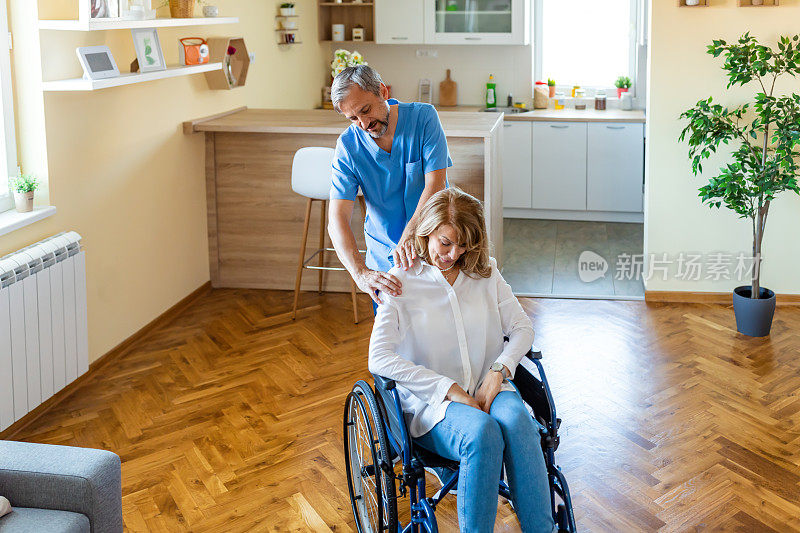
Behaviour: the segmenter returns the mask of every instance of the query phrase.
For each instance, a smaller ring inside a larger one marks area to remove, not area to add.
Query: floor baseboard
[[[645,301],[652,303],[694,303],[713,304],[732,305],[732,292],[699,292],[677,291],[655,291],[645,290]],[[796,294],[776,294],[776,306],[796,306],[800,305],[800,295]]]
[[[89,365],[89,370],[84,374],[0,433],[0,440],[13,440],[14,436],[24,429],[55,406],[79,390],[100,369],[123,356],[133,350],[140,341],[153,331],[168,324],[179,314],[200,297],[208,293],[211,289],[211,281],[209,280],[136,332],[105,354]]]

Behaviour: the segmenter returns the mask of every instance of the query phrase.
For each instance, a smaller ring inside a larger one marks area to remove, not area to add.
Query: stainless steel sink
[[[515,113],[521,113],[529,110],[513,107],[501,107],[500,106],[493,108],[484,108],[480,111],[487,112],[494,112]]]

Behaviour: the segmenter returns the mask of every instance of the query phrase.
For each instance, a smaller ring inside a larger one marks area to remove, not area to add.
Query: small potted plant
[[[282,3],[280,6],[280,16],[295,16],[295,3]]]
[[[621,98],[622,93],[628,92],[631,86],[631,79],[626,76],[619,76],[615,82],[615,86],[617,89],[617,98]]]
[[[17,211],[21,213],[29,212],[33,210],[34,192],[38,189],[39,185],[37,178],[28,174],[22,174],[9,180],[11,188],[14,192],[15,206]]]
[[[788,191],[800,194],[797,180],[800,173],[800,128],[800,97],[796,94],[775,95],[776,79],[783,76],[800,76],[800,35],[779,38],[777,50],[758,42],[746,32],[734,45],[722,40],[713,40],[707,52],[715,57],[725,53],[724,69],[728,77],[727,89],[757,81],[757,90],[753,103],[745,103],[739,106],[712,104],[712,98],[700,100],[694,107],[681,114],[680,118],[690,120],[678,140],[688,139],[693,175],[702,174],[702,160],[708,158],[721,147],[731,145],[730,162],[724,165],[698,192],[704,204],[718,208],[722,205],[733,211],[741,218],[749,219],[753,234],[751,284],[733,289],[733,306],[738,331],[751,337],[768,336],[775,309],[775,293],[760,284],[762,242],[770,205],[781,192]]]
[[[549,98],[553,98],[555,96],[556,88],[556,83],[554,79],[548,78],[547,84],[549,89]]]

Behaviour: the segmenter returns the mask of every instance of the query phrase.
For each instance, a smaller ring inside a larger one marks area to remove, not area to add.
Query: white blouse
[[[440,270],[418,259],[408,271],[395,267],[388,271],[402,282],[402,295],[398,297],[380,293],[383,303],[378,309],[369,347],[369,369],[371,373],[395,380],[411,437],[417,437],[426,433],[444,418],[449,401],[445,397],[452,384],[456,383],[473,396],[495,361],[505,364],[513,377],[517,364],[532,346],[534,334],[532,324],[497,268],[496,261],[491,258],[491,277],[468,276],[461,271],[451,287]],[[503,382],[501,390],[514,390],[509,383]],[[504,335],[510,340],[504,344]]]

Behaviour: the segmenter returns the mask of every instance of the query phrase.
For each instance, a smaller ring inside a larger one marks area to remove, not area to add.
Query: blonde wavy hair
[[[464,244],[466,249],[455,264],[468,275],[474,274],[484,278],[491,277],[491,265],[489,259],[489,248],[483,206],[479,200],[457,188],[452,187],[435,193],[423,206],[415,231],[414,246],[417,255],[430,264],[433,264],[429,256],[428,245],[430,236],[442,225],[449,225],[455,230],[459,244]]]

